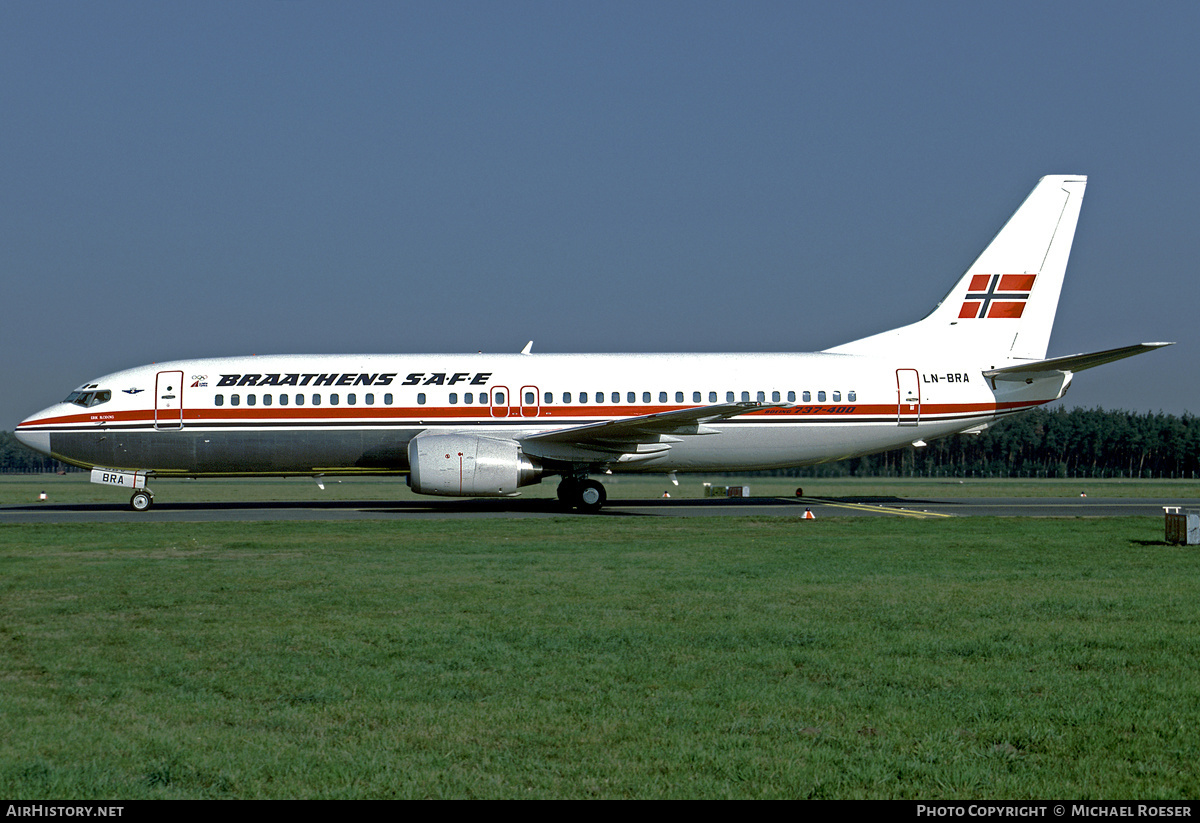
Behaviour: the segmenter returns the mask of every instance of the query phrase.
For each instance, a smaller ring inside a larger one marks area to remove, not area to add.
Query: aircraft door
[[[540,411],[539,400],[539,394],[537,386],[522,386],[521,390],[520,405],[520,414],[524,417],[537,417]]]
[[[920,421],[920,411],[921,405],[919,376],[917,371],[913,369],[900,369],[896,371],[898,390],[898,417],[897,422],[899,426],[916,426]]]
[[[183,371],[165,371],[157,373],[155,387],[155,401],[154,428],[161,430],[170,430],[182,428],[182,415]]]

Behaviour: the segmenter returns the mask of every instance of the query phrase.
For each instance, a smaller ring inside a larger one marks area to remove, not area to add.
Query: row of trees
[[[819,466],[775,472],[788,476],[892,476],[1105,477],[1200,477],[1200,418],[1186,413],[1182,416],[1075,408],[1071,410],[1040,408],[995,424],[978,435],[955,436],[933,441],[923,448],[908,448]],[[40,472],[67,469],[64,465],[22,447],[9,432],[0,432],[0,472]]]
[[[1076,408],[1071,410],[1041,408],[998,422],[978,435],[950,437],[932,441],[924,448],[909,447],[875,455],[786,472],[798,476],[858,476],[1133,477],[1200,478],[1200,418],[1190,414],[1141,413]]]

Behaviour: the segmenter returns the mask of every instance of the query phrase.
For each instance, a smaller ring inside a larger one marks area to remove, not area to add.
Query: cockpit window
[[[84,407],[90,407],[108,402],[111,398],[111,391],[77,391],[71,393],[63,402],[72,403]]]

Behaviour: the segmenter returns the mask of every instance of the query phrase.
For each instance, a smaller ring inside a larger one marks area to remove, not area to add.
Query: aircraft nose
[[[50,451],[50,439],[49,432],[31,430],[29,427],[35,424],[38,419],[45,416],[45,412],[40,412],[21,422],[14,430],[14,437],[21,443],[32,450],[49,455]]]

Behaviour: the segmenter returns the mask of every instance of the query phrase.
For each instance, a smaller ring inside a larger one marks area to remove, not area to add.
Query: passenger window
[[[553,404],[553,394],[550,392],[544,392],[544,402],[547,404]]]
[[[469,392],[465,392],[463,399],[465,404],[473,404],[473,393]]]
[[[339,401],[339,395],[336,393],[331,393],[330,400],[329,399],[330,405],[338,405]]]
[[[643,392],[642,399],[642,403],[647,403],[651,402],[651,392]]]
[[[619,392],[611,392],[611,401],[615,404],[620,402],[620,396]]]
[[[750,398],[748,391],[741,391],[741,398],[742,402],[748,402]]]
[[[418,393],[417,397],[417,401],[419,405],[424,405],[426,402],[426,393]]]
[[[273,395],[267,394],[263,396],[263,405],[268,406],[272,404]]]
[[[596,392],[595,402],[601,405],[604,401],[604,396],[602,392]],[[583,398],[582,402],[586,402],[586,393],[584,393],[580,396]]]
[[[820,403],[826,402],[826,391],[819,391],[817,397]]]
[[[524,393],[524,405],[530,406],[536,404],[536,397],[534,393],[528,391]]]
[[[458,403],[458,394],[453,392],[449,394],[449,404],[454,405]]]
[[[316,406],[320,405],[321,401],[321,395],[318,393],[313,393],[311,399],[312,405]]]
[[[790,390],[787,394],[787,398],[788,402],[794,402],[796,398],[795,390]]]
[[[288,395],[285,393],[279,396],[279,405],[284,406],[288,405]]]
[[[224,406],[224,396],[221,394],[216,394],[214,400],[214,406]]]
[[[505,392],[498,391],[493,394],[493,403],[497,405],[505,405]]]
[[[716,403],[718,395],[716,391],[709,391],[709,403]]]
[[[564,392],[563,395],[562,402],[568,404],[572,403],[572,396],[571,392]]]
[[[304,405],[304,395],[299,393],[295,395],[295,405],[300,406]]]
[[[374,405],[374,393],[369,393],[365,395],[365,405]]]
[[[701,397],[702,397],[701,392],[697,391],[693,392],[692,402],[697,403],[702,402]]]
[[[348,405],[356,405],[356,393],[350,393],[347,397],[347,401]]]
[[[393,404],[393,395],[390,393],[386,393],[384,396],[384,401],[385,405],[389,405],[389,406]]]
[[[802,400],[806,403],[811,402],[811,391],[805,390],[802,394]]]
[[[675,394],[675,402],[680,403],[684,402],[684,393],[681,391],[677,391]]]
[[[248,406],[254,406],[256,403],[256,395],[251,394],[247,396],[246,401]]]
[[[766,402],[766,397],[765,392],[760,390],[756,393],[756,398],[758,402]]]
[[[240,395],[236,394],[232,394],[230,400],[230,406],[236,406],[240,405]]]
[[[636,403],[636,396],[635,392],[627,392],[627,402],[631,404]],[[646,400],[648,401],[649,397],[647,396]]]
[[[840,391],[836,391],[832,393],[832,401],[836,403],[841,401],[841,395]]]
[[[856,402],[856,391],[848,391],[848,402]]]
[[[772,392],[772,402],[779,402],[781,397],[780,392],[776,390]]]

